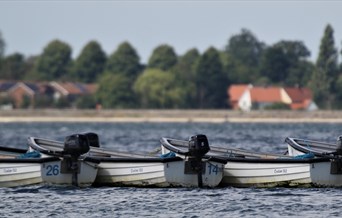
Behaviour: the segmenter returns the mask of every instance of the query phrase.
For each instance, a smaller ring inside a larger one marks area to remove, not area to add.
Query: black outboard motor
[[[336,154],[338,155],[342,155],[342,135],[337,138],[337,143]]]
[[[95,147],[99,148],[100,146],[100,142],[99,137],[96,133],[90,132],[88,133],[83,134],[88,138],[89,146],[91,147]]]
[[[189,157],[188,162],[186,162],[185,174],[186,173],[196,173],[198,176],[198,186],[201,187],[203,186],[202,174],[205,173],[205,164],[202,160],[203,156],[207,153],[208,153],[210,149],[208,140],[206,136],[201,134],[199,135],[191,136],[189,140],[189,145],[188,149],[189,149],[188,153]]]
[[[80,165],[79,160],[78,160],[81,155],[87,153],[90,149],[88,139],[86,135],[80,134],[75,134],[66,137],[64,142],[63,155],[63,160],[61,163],[61,173],[71,173],[72,175],[72,184],[76,186],[78,185],[78,181],[77,174],[80,173]]]
[[[65,137],[64,146],[63,152],[66,154],[73,156],[79,156],[83,154],[88,152],[90,148],[87,136],[80,134],[76,134]]]
[[[206,136],[201,134],[199,135],[191,136],[189,140],[189,155],[194,157],[198,157],[202,158],[205,154],[209,152],[210,149],[208,140]]]

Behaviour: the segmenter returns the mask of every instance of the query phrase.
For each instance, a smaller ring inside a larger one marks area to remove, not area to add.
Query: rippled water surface
[[[133,188],[113,187],[91,188],[55,187],[43,185],[12,188],[0,188],[0,217],[147,217],[277,217],[281,216],[326,217],[340,217],[342,201],[342,189],[332,188],[220,188],[213,189],[157,188]],[[28,136],[33,136],[61,140],[67,135],[80,132],[95,132],[99,134],[102,147],[110,148],[123,151],[132,151],[143,153],[156,151],[159,146],[159,139],[163,136],[180,139],[188,139],[191,135],[201,133],[207,135],[211,145],[248,149],[257,151],[283,153],[286,149],[284,139],[288,136],[320,140],[334,142],[338,135],[342,134],[342,124],[242,124],[172,123],[165,124],[157,123],[79,123],[75,124],[65,123],[1,123],[0,128],[1,144],[15,147],[26,148],[26,140]]]

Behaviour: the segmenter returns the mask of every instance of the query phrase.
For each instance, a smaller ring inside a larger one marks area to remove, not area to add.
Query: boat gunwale
[[[55,157],[44,157],[40,158],[0,158],[0,163],[43,163],[55,161],[60,160],[59,158]]]
[[[92,159],[96,161],[103,162],[123,163],[127,162],[140,163],[146,163],[151,162],[156,163],[166,163],[170,162],[183,161],[183,159],[179,157],[168,157],[164,158],[158,157],[149,157],[145,158],[143,157],[139,158],[133,157],[99,157],[93,156],[89,157],[89,156],[84,159],[86,160],[92,160]]]
[[[287,137],[285,140],[285,141],[288,145],[301,152],[306,153],[311,153],[318,157],[326,157],[330,155],[328,151],[326,152],[321,152],[317,151],[317,148],[315,150],[314,147],[316,147],[318,147],[313,145],[315,144],[324,145],[327,145],[326,149],[330,149],[337,148],[336,145],[315,141],[302,139],[296,138]],[[299,144],[301,143],[297,141],[303,141],[307,143],[309,143],[305,145]],[[332,150],[329,152],[333,152],[337,150]],[[311,145],[313,148],[308,147]],[[330,158],[333,158],[331,155]]]
[[[256,163],[300,163],[306,163],[310,164],[313,163],[330,162],[332,158],[330,157],[320,157],[303,159],[289,158],[270,159],[260,158],[250,158],[232,157],[221,157],[224,158],[229,162],[237,162]]]
[[[233,162],[256,163],[297,163],[301,164],[302,163],[307,164],[325,162],[329,162],[333,158],[328,156],[311,158],[301,159],[296,159],[296,158],[284,155],[278,155],[265,153],[265,154],[256,151],[255,156],[251,156],[255,153],[246,151],[238,149],[228,149],[226,150],[237,151],[239,155],[244,153],[248,153],[247,157],[233,156],[222,156],[217,154],[209,157],[208,159],[213,158],[224,161],[228,162]],[[178,153],[180,150],[179,154],[184,154],[185,152],[170,143],[176,144],[180,146],[186,146],[186,141],[179,140],[166,138],[163,137],[160,141],[162,145],[170,151]],[[212,148],[220,150],[222,148],[216,147]],[[212,151],[218,153],[221,151]],[[208,157],[206,154],[205,157]]]
[[[26,149],[16,148],[10,147],[0,146],[0,151],[8,152],[17,153],[23,154],[21,153],[26,153],[27,151]]]

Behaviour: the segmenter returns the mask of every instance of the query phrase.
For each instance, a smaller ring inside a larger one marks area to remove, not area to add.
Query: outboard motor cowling
[[[342,135],[337,138],[337,143],[336,154],[338,155],[342,155]]]
[[[88,152],[90,149],[88,139],[85,135],[79,134],[76,134],[65,137],[64,146],[63,152],[72,156],[79,156],[83,154]]]
[[[189,140],[189,155],[195,157],[202,157],[207,153],[208,153],[210,149],[208,140],[206,136],[201,134],[199,135],[191,136]]]
[[[90,147],[95,147],[99,148],[100,146],[100,142],[99,137],[96,133],[90,132],[88,133],[83,134],[87,137],[89,144]]]

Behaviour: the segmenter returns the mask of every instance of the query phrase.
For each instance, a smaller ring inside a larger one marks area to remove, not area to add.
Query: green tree
[[[175,66],[173,70],[175,73],[176,77],[182,80],[182,81],[179,82],[183,82],[186,80],[194,80],[196,76],[196,74],[195,70],[196,64],[199,59],[200,55],[197,49],[194,48],[187,51],[184,55],[179,58],[179,60]]]
[[[34,81],[40,80],[35,70],[36,66],[35,68],[37,62],[39,58],[39,56],[31,56],[27,58],[26,57],[25,64],[25,75],[23,79],[23,80],[27,80]]]
[[[196,89],[196,73],[195,68],[198,61],[200,57],[200,55],[197,49],[189,49],[191,50],[187,51],[184,55],[179,58],[179,60],[173,69],[176,81],[175,86],[177,86],[184,91],[185,95],[184,97],[185,99],[184,103],[185,104],[180,107],[187,108],[193,108],[195,104],[196,100],[196,92],[193,91]]]
[[[54,103],[54,107],[61,109],[66,108],[70,108],[72,106],[72,102],[66,97],[62,97],[60,98],[55,102]]]
[[[284,103],[274,103],[272,104],[264,107],[266,108],[263,109],[268,110],[289,110],[291,109],[289,105]]]
[[[317,104],[319,108],[327,108],[327,103],[330,98],[330,90],[329,92],[330,87],[329,85],[331,82],[331,78],[328,78],[326,74],[316,67],[313,72],[311,80],[309,83],[309,87],[313,90],[314,100]]]
[[[232,36],[229,40],[224,52],[223,59],[224,68],[226,72],[229,76],[230,80],[235,83],[250,83],[255,80],[258,75],[258,68],[260,62],[260,58],[265,49],[265,44],[259,41],[255,35],[250,31],[246,29],[242,29],[241,33]]]
[[[23,97],[23,101],[21,103],[20,108],[26,109],[32,107],[33,107],[32,102],[32,98],[30,96],[24,95]]]
[[[2,61],[5,51],[5,42],[2,36],[2,34],[0,31],[0,73],[2,69],[2,65],[3,59]]]
[[[319,53],[318,58],[316,63],[316,67],[323,72],[325,72],[328,77],[332,79],[330,87],[330,91],[334,91],[334,82],[337,78],[338,74],[337,67],[337,57],[338,59],[337,51],[335,47],[334,39],[333,32],[334,34],[333,28],[329,25],[327,25],[324,32],[324,35],[321,41]]]
[[[322,108],[332,108],[332,104],[334,100],[334,94],[336,91],[336,81],[338,80],[337,59],[337,51],[334,44],[333,30],[331,26],[327,25],[325,29],[324,34],[321,41],[318,58],[316,64],[316,70],[314,71],[310,85],[313,91],[314,95],[314,99],[318,105]]]
[[[98,93],[98,97],[103,106],[109,108],[131,108],[136,107],[137,102],[133,88],[134,83],[136,79],[142,70],[142,66],[139,61],[141,61],[136,51],[128,42],[123,42],[125,43],[120,44],[118,48],[109,58],[106,65],[106,71],[104,75],[99,79],[100,87]]]
[[[336,99],[334,107],[338,109],[342,109],[342,75],[340,75],[337,80],[335,84],[336,86],[335,85],[336,91]]]
[[[309,73],[310,68],[309,64],[305,59],[310,56],[310,52],[306,47],[301,41],[281,41],[266,49],[263,56],[261,60],[260,71],[261,76],[269,78],[273,83],[277,83],[290,85],[301,84],[301,78],[308,78],[305,74]],[[301,70],[305,70],[304,72]]]
[[[306,87],[310,81],[312,76],[313,71],[315,70],[315,66],[314,65],[311,61],[305,60],[300,60],[300,61],[288,70],[288,76],[285,81],[285,85],[290,86],[297,86]]]
[[[263,52],[265,48],[265,44],[264,43],[259,41],[255,35],[250,31],[246,29],[242,29],[240,33],[231,37],[229,40],[228,44],[225,49],[226,53],[230,54],[233,58],[241,62],[250,67],[254,67],[258,66],[260,59],[260,57]]]
[[[34,106],[36,108],[50,108],[54,106],[54,100],[51,96],[45,95],[39,95],[41,96],[37,96],[35,97]]]
[[[99,88],[96,94],[97,100],[101,103],[104,108],[132,108],[136,106],[136,102],[135,95],[132,88],[132,82],[130,78],[122,74],[117,74],[113,75],[111,72],[107,72],[99,79]]]
[[[25,59],[23,55],[18,53],[15,53],[4,58],[3,62],[2,63],[2,67],[0,71],[0,77],[1,79],[14,80],[19,80],[24,78],[26,73],[26,63]]]
[[[135,90],[140,100],[141,106],[144,108],[177,108],[184,104],[184,90],[175,85],[175,76],[171,73],[163,71],[159,69],[146,69],[143,74],[139,76],[134,86],[134,90]]]
[[[79,81],[87,83],[94,83],[97,79],[103,72],[106,61],[106,55],[102,49],[99,43],[95,41],[90,41],[83,49],[78,57],[75,62],[73,68],[73,74],[76,80]]]
[[[97,102],[98,104],[96,97],[93,95],[87,95],[79,97],[76,101],[76,107],[82,109],[95,109],[96,107]]]
[[[0,31],[0,61],[2,59],[5,53],[5,49],[6,45],[4,40],[2,36],[2,34]]]
[[[141,72],[142,70],[142,66],[140,63],[140,58],[137,53],[135,49],[127,42],[122,42],[124,43],[120,44],[116,51],[110,56],[107,62],[106,69],[106,71],[110,72],[114,74],[122,74],[133,80],[135,80]]]
[[[167,71],[171,69],[177,62],[177,56],[172,47],[168,45],[161,45],[154,49],[154,50],[148,62],[148,68],[155,68],[160,69],[164,71]]]
[[[68,74],[70,70],[71,58],[71,47],[67,44],[58,40],[54,40],[45,47],[43,52],[37,61],[35,68],[35,72],[37,76],[40,80],[57,80],[65,78],[68,78]]]
[[[222,108],[226,106],[228,98],[227,93],[227,87],[229,86],[227,78],[223,71],[223,67],[220,58],[219,53],[214,47],[209,47],[200,58],[196,67],[196,83],[197,103],[199,108]]]

